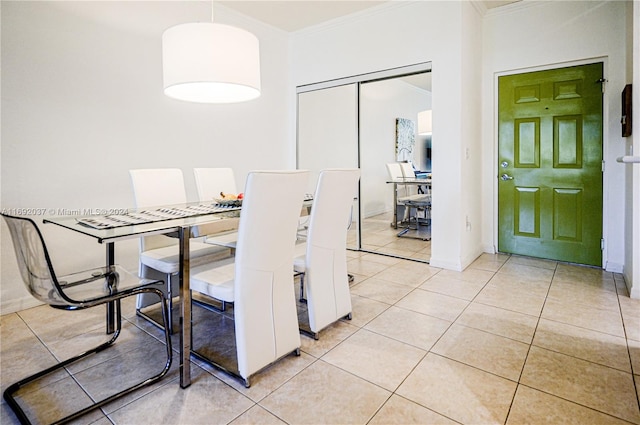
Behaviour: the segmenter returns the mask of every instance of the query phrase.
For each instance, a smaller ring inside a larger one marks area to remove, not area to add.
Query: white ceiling
[[[284,1],[258,0],[249,1],[240,0],[233,0],[229,1],[219,1],[218,3],[258,20],[288,32],[292,32],[357,12],[386,3],[387,1],[364,0],[356,1],[327,0],[321,1],[293,0]],[[486,7],[490,9],[512,3],[520,0],[482,0]]]
[[[231,1],[219,1],[218,3],[285,31],[291,32],[347,15],[385,3],[385,1],[334,1],[330,0],[320,1],[301,1],[297,0],[281,1],[255,1],[233,0]]]

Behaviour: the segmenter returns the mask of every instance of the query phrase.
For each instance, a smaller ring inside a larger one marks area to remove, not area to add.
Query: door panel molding
[[[578,242],[582,242],[582,196],[583,192],[582,189],[577,189],[555,188],[553,191],[554,198],[553,202],[554,220],[553,224],[554,232],[554,240],[560,240]],[[573,220],[567,220],[566,216],[573,217]]]
[[[519,236],[539,238],[540,236],[540,187],[515,187],[514,229],[516,234]]]
[[[514,166],[520,168],[540,168],[540,119],[534,116],[534,118],[515,119],[514,151],[515,157]]]
[[[558,116],[554,117],[554,151],[553,164],[554,168],[582,168],[583,150],[583,124],[582,115],[568,115],[564,116]]]

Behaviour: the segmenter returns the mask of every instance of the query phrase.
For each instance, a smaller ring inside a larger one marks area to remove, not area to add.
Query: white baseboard
[[[490,243],[488,244],[483,244],[482,247],[483,253],[495,254],[497,251],[494,245]]]
[[[382,208],[384,209],[378,210],[368,211],[365,213],[364,213],[362,218],[363,220],[378,215],[384,214],[388,212],[393,212],[393,210],[389,210]]]
[[[469,254],[464,258],[461,261],[462,270],[464,270],[470,265],[478,258],[481,256],[484,251],[482,247],[478,246],[473,252]]]
[[[624,265],[619,263],[607,262],[605,269],[606,271],[616,273],[623,273],[624,269]]]
[[[462,266],[460,262],[452,261],[446,259],[442,259],[431,256],[429,264],[431,267],[435,267],[455,271],[463,271]]]
[[[629,270],[625,269],[623,272],[625,284],[629,293],[630,298],[635,299],[640,299],[640,285],[633,285],[631,274]]]
[[[38,306],[44,304],[31,296],[27,296],[17,299],[13,299],[6,301],[0,302],[0,310],[2,315],[13,313],[26,309]]]

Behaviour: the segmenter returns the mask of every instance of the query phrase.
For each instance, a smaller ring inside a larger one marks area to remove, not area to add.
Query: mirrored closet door
[[[359,167],[362,173],[358,198],[354,203],[353,222],[349,232],[348,248],[428,262],[430,255],[430,210],[431,134],[420,134],[426,131],[422,119],[431,109],[431,82],[430,63],[419,66],[357,77],[340,82],[324,83],[298,88],[298,122],[297,161],[298,168],[309,169],[311,173],[309,192],[313,192],[319,171],[324,168],[345,167]],[[387,163],[404,170],[406,178],[401,180],[393,179]],[[412,201],[407,203],[408,196]]]

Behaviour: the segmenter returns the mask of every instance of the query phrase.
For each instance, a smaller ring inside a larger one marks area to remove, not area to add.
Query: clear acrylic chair
[[[121,331],[121,320],[120,301],[124,298],[141,294],[148,294],[156,297],[162,306],[162,319],[166,323],[168,315],[167,302],[160,288],[164,282],[156,280],[138,279],[117,265],[93,269],[64,276],[57,276],[54,269],[42,235],[34,221],[28,218],[2,215],[9,228],[21,276],[28,291],[38,300],[55,308],[70,311],[86,309],[115,302],[116,328],[110,339],[91,349],[23,379],[9,386],[4,393],[4,398],[22,424],[31,423],[27,415],[14,396],[20,389],[33,382],[88,356],[100,352],[114,344]],[[58,420],[54,423],[65,423],[73,420],[118,398],[158,381],[165,376],[171,366],[172,358],[171,340],[169,332],[165,330],[166,359],[159,373]]]

